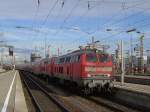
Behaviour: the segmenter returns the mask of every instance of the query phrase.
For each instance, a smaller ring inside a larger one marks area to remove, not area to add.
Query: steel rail
[[[40,112],[44,112],[41,108],[41,107],[36,99],[32,93],[26,81],[25,82],[25,78],[22,76],[20,77],[22,78],[24,85],[25,83],[25,85],[30,96],[32,101],[33,102],[35,107],[36,107],[37,110],[36,111]]]
[[[35,81],[33,80],[31,80],[33,79],[28,76],[28,79],[34,83],[47,97],[51,100],[59,107],[60,107],[60,109],[64,112],[70,112],[70,110],[69,109],[65,107],[65,105],[61,102],[53,95],[49,93]]]

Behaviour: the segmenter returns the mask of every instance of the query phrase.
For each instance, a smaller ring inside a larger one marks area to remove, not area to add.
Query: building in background
[[[35,62],[41,59],[41,56],[40,55],[35,53],[31,53],[30,62]]]

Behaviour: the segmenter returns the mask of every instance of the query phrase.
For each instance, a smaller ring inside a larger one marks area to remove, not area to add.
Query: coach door
[[[70,71],[70,75],[69,73],[70,76],[70,79],[73,80],[74,80],[74,72],[73,67],[74,69],[74,64],[75,56],[73,54],[71,57],[71,61],[69,69],[71,69],[68,71]]]
[[[74,80],[78,80],[80,77],[81,72],[81,68],[80,59],[81,55],[77,55],[73,56],[73,61],[72,65],[73,77]]]

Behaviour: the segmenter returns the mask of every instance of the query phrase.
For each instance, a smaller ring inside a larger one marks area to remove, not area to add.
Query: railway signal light
[[[13,56],[13,48],[11,47],[9,47],[9,56]]]

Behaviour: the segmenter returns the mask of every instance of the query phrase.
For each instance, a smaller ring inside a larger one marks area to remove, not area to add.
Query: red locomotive
[[[35,62],[32,66],[32,71],[39,74],[45,74],[45,76],[52,77],[54,77],[66,83],[66,82],[69,83],[73,84],[80,88],[86,92],[89,92],[95,89],[103,89],[107,90],[112,87],[112,82],[111,78],[112,72],[112,60],[110,55],[106,53],[103,53],[97,50],[93,49],[88,49],[84,50],[80,49],[62,56],[55,57],[44,59],[38,62]]]

